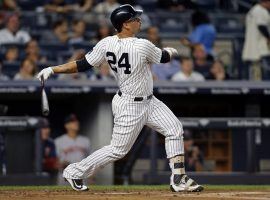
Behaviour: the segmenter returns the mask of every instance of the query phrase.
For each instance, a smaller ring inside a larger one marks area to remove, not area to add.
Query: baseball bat
[[[48,116],[49,114],[49,105],[47,96],[45,90],[45,88],[44,79],[42,75],[41,80],[41,101],[42,113],[44,116]]]

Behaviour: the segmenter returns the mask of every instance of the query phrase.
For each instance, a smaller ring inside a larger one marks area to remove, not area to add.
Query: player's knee
[[[169,137],[182,137],[184,132],[183,130],[182,123],[181,125],[180,121],[175,121],[173,125],[171,126],[170,127],[170,128],[167,132],[166,136]]]

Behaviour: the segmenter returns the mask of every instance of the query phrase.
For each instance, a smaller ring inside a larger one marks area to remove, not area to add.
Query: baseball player
[[[103,62],[107,62],[114,72],[118,82],[119,90],[114,96],[112,102],[112,110],[114,118],[114,125],[111,143],[94,152],[86,158],[79,162],[68,165],[63,172],[63,176],[70,184],[73,189],[77,191],[84,191],[89,189],[83,182],[83,179],[93,175],[99,169],[107,164],[122,158],[128,153],[135,141],[144,125],[147,125],[165,136],[165,145],[167,157],[169,160],[172,173],[170,179],[171,190],[175,192],[184,191],[202,191],[203,187],[187,176],[184,167],[183,131],[182,124],[167,106],[153,95],[153,81],[150,66],[151,63],[165,63],[170,61],[177,52],[174,48],[169,48],[160,49],[155,46],[148,40],[136,38],[135,35],[139,32],[141,24],[140,16],[143,11],[134,9],[131,5],[127,4],[117,8],[112,12],[110,17],[112,24],[117,31],[116,35],[107,37],[98,42],[91,52],[87,53],[83,59],[57,66],[45,68],[38,74],[37,78],[47,80],[52,74],[59,73],[72,73],[81,72],[93,67],[99,67]]]

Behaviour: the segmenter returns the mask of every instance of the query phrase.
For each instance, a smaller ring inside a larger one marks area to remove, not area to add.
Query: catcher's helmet
[[[116,30],[121,31],[122,25],[125,21],[131,20],[140,16],[143,12],[142,10],[136,10],[129,4],[124,4],[126,5],[122,5],[114,10],[111,14],[110,18],[111,22],[115,29],[118,29]]]

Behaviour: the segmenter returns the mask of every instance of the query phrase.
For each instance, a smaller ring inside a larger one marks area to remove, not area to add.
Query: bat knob
[[[49,114],[49,110],[46,110],[42,112],[43,116],[48,116]]]

